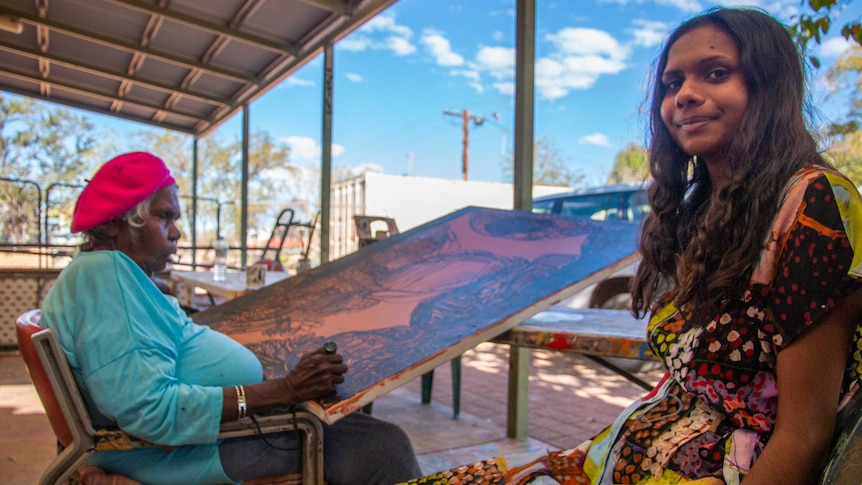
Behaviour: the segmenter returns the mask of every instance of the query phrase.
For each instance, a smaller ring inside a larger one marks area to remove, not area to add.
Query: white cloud
[[[629,47],[619,42],[608,33],[600,30],[587,28],[564,28],[557,33],[544,36],[556,49],[547,56],[536,60],[535,72],[537,93],[544,99],[553,100],[566,96],[572,89],[587,89],[594,85],[602,75],[610,75],[618,73],[626,68],[625,60],[629,57],[631,51]]]
[[[666,23],[658,21],[653,21],[642,19],[635,19],[633,22],[635,28],[627,30],[632,34],[634,38],[633,44],[637,46],[649,48],[661,44],[669,32],[669,27]]]
[[[473,82],[480,82],[481,76],[479,72],[475,70],[459,69],[450,71],[450,74],[464,77]]]
[[[629,48],[621,44],[607,32],[590,28],[569,28],[561,29],[558,33],[546,35],[546,39],[555,46],[561,55],[604,55],[613,59],[625,59],[629,54]]]
[[[600,133],[595,133],[581,137],[578,141],[581,144],[586,144],[607,147],[611,146],[608,136],[604,134]]]
[[[474,61],[469,63],[470,69],[452,71],[453,74],[461,75],[469,80],[468,84],[478,93],[484,92],[484,86],[481,80],[482,74],[487,74],[496,80],[491,86],[499,92],[505,94],[514,94],[514,87],[515,49],[506,47],[491,47],[483,46],[477,53]]]
[[[501,82],[497,83],[493,83],[492,85],[499,93],[514,96],[515,92],[515,86],[514,82]]]
[[[316,84],[314,81],[300,78],[294,76],[290,76],[283,81],[283,85],[287,87],[312,87]]]
[[[566,96],[572,89],[586,89],[594,85],[602,75],[610,75],[618,73],[626,68],[625,60],[630,56],[631,48],[621,43],[608,33],[597,29],[573,28],[565,28],[556,33],[546,35],[544,40],[548,41],[553,49],[549,54],[536,60],[535,67],[535,82],[537,93],[544,99],[553,100]],[[483,45],[478,51],[474,60],[469,65],[470,69],[449,71],[451,75],[462,75],[477,92],[482,92],[482,76],[488,76],[493,79],[491,86],[499,92],[505,94],[514,94],[515,48]]]
[[[704,8],[701,2],[694,0],[600,0],[600,3],[612,3],[622,5],[636,4],[653,3],[665,6],[674,7],[684,12],[693,13],[702,11]],[[751,4],[753,0],[748,0],[747,3]]]
[[[514,76],[515,60],[515,49],[507,47],[481,47],[476,56],[475,62],[476,70],[483,72],[487,72],[498,80]]]
[[[287,136],[281,140],[290,147],[292,160],[296,163],[303,161],[319,161],[322,153],[321,148],[316,139],[302,136]],[[332,144],[332,154],[333,158],[337,157],[345,152],[345,148],[337,144]]]
[[[677,8],[682,11],[687,12],[698,12],[703,11],[705,7],[699,1],[693,0],[656,0],[655,3],[660,5],[669,6]],[[748,4],[751,4],[751,0],[748,0]]]
[[[484,87],[481,81],[481,75],[478,71],[471,69],[454,69],[449,71],[449,74],[453,76],[460,76],[466,78],[468,82],[468,84],[476,93],[480,94],[484,92]]]
[[[358,74],[349,72],[344,75],[349,81],[351,81],[357,83],[362,82],[362,76]]]
[[[385,13],[375,17],[356,32],[338,42],[338,48],[355,52],[369,50],[388,50],[399,56],[413,55],[416,51],[416,47],[411,43],[412,31],[409,27],[398,24],[393,13]],[[377,35],[382,32],[383,36]]]
[[[408,27],[403,25],[399,25],[396,20],[394,14],[390,12],[381,14],[374,17],[359,30],[362,32],[367,32],[369,33],[379,31],[391,33],[404,37],[408,37],[412,36],[412,30]]]
[[[854,44],[842,37],[833,37],[825,40],[817,49],[817,55],[822,58],[827,59],[832,59],[836,58],[842,54]]]
[[[464,57],[452,51],[450,42],[441,32],[427,28],[423,33],[421,40],[433,57],[438,65],[445,66],[459,66],[464,64]]]
[[[370,49],[373,43],[371,38],[354,33],[338,42],[337,46],[339,49],[343,49],[348,51],[359,52]]]
[[[406,38],[395,36],[391,36],[385,40],[383,44],[386,49],[390,50],[398,56],[407,56],[415,53],[417,49],[410,41],[408,38]]]

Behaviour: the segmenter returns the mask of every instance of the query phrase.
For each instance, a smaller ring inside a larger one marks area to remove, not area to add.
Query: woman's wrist
[[[277,379],[273,380],[268,380],[257,384],[244,386],[246,394],[247,410],[248,414],[263,412],[267,411],[273,408],[288,406],[296,404],[294,392],[288,392],[289,386],[284,379]]]

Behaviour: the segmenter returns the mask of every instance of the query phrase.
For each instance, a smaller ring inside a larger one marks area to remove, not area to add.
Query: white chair
[[[62,484],[71,477],[94,451],[123,449],[130,444],[143,442],[119,430],[102,430],[94,428],[70,366],[52,331],[38,326],[41,310],[31,310],[21,315],[17,321],[17,338],[20,350],[31,378],[45,409],[48,419],[62,449],[40,478],[40,485]],[[307,411],[297,410],[283,414],[248,417],[238,422],[223,424],[218,438],[228,438],[293,430],[298,430],[302,437],[303,459],[302,484],[323,484],[323,437],[321,424],[315,416]]]

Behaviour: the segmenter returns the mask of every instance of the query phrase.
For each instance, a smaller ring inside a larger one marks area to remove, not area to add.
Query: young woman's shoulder
[[[848,223],[862,228],[862,201],[856,186],[846,176],[834,169],[822,166],[813,166],[801,170],[794,174],[785,186],[780,202],[778,221],[784,219],[788,221],[797,220],[801,215],[818,220],[824,218],[841,220],[846,231]]]

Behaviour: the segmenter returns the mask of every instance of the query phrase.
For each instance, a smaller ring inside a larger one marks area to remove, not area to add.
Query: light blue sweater
[[[180,447],[170,450],[159,447],[138,448],[133,450],[95,453],[89,463],[133,478],[144,483],[173,484],[207,484],[232,482],[224,473],[219,459],[217,438],[222,412],[222,387],[260,382],[263,378],[260,362],[248,349],[226,336],[194,323],[183,312],[175,298],[162,294],[136,263],[119,251],[81,252],[60,275],[43,303],[41,325],[54,330],[77,378],[95,424],[117,426],[132,435],[154,443]]]

